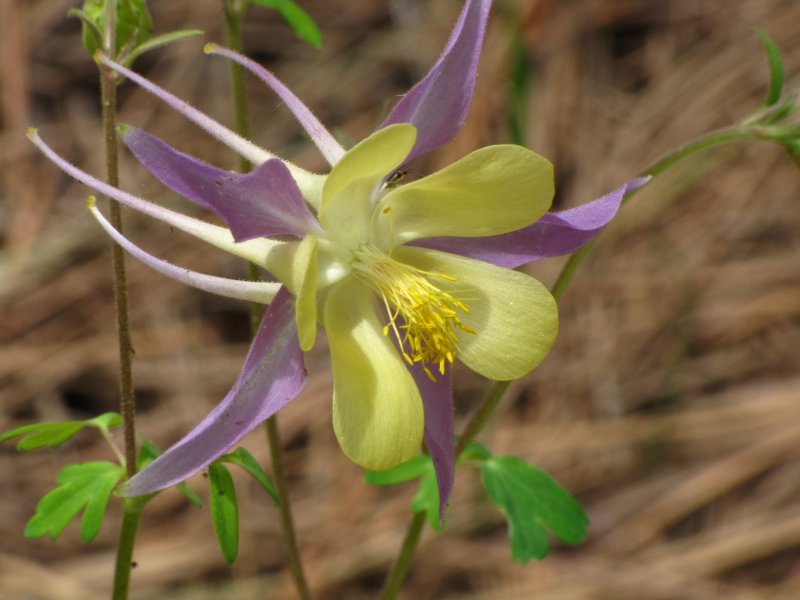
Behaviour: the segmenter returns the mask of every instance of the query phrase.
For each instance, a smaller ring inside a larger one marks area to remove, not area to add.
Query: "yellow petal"
[[[389,338],[383,334],[383,326],[377,317],[375,296],[367,287],[351,277],[331,288],[324,307],[324,322],[331,353],[334,384],[333,405],[333,427],[342,449],[351,460],[368,469],[379,470],[388,469],[413,456],[420,449],[424,425],[423,408],[419,392],[411,375]]]
[[[318,210],[321,204],[322,198],[322,191],[326,177],[326,175],[310,173],[286,161],[284,161],[298,185],[304,198],[314,209]]]
[[[296,296],[296,321],[300,346],[303,351],[309,351],[315,343],[317,328],[317,304],[316,300],[317,284],[317,239],[311,236],[307,236],[300,245],[303,255],[307,258],[305,271]]]
[[[317,308],[316,297],[318,276],[317,259],[318,241],[316,237],[308,235],[299,242],[288,242],[277,248],[270,255],[271,261],[271,271],[287,288],[295,297],[296,319],[300,345],[302,350],[307,351],[311,349],[315,343],[317,327]]]
[[[527,226],[539,219],[550,207],[554,192],[553,168],[550,162],[528,149],[513,145],[499,145],[479,149],[445,168],[427,177],[396,188],[384,197],[376,211],[380,236],[393,235],[395,244],[401,244],[414,239],[438,236],[478,237],[502,234]]]
[[[376,193],[383,179],[390,174],[403,162],[413,146],[416,138],[416,129],[410,124],[396,124],[377,131],[348,151],[334,167],[326,179],[322,194],[322,205],[317,216],[329,236],[343,243],[350,239],[360,242],[366,241]]]
[[[394,250],[393,257],[430,273],[443,274],[456,280],[452,281],[435,278],[434,283],[466,304],[470,312],[460,314],[461,321],[476,333],[457,331],[458,342],[457,355],[468,367],[486,377],[495,380],[511,380],[521,377],[537,366],[547,355],[556,337],[558,326],[557,305],[549,291],[540,283],[527,275],[479,261],[433,250],[409,247],[401,247]]]

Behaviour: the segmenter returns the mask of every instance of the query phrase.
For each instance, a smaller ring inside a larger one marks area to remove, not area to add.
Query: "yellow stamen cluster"
[[[474,330],[462,323],[457,311],[469,312],[467,305],[429,281],[435,279],[452,282],[457,280],[447,275],[423,271],[395,260],[389,256],[370,246],[363,246],[355,253],[356,259],[353,263],[354,273],[380,296],[385,304],[389,320],[383,331],[385,336],[393,331],[399,343],[403,357],[409,364],[420,363],[428,377],[435,382],[435,377],[428,365],[438,365],[438,372],[443,375],[447,364],[453,364],[458,344],[456,330],[474,334]]]

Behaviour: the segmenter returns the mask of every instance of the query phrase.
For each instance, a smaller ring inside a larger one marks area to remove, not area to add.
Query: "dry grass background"
[[[550,471],[586,504],[592,520],[591,538],[578,549],[556,548],[546,562],[512,565],[501,518],[481,497],[474,472],[460,472],[444,536],[426,533],[404,597],[465,599],[751,599],[800,597],[800,181],[797,167],[782,149],[761,142],[708,152],[675,169],[637,197],[603,236],[562,302],[562,332],[545,365],[513,387],[483,439],[498,453],[516,453]],[[509,31],[519,23],[530,58],[527,142],[556,163],[559,208],[585,201],[630,178],[677,144],[751,113],[762,102],[768,74],[753,26],[764,27],[783,49],[790,85],[800,82],[800,4],[792,0],[497,0],[470,119],[457,140],[413,167],[414,175],[431,171],[480,146],[507,140]],[[108,242],[82,207],[87,190],[62,175],[26,142],[21,130],[31,123],[63,154],[93,173],[103,172],[95,68],[80,46],[78,26],[64,16],[72,0],[6,0],[0,7],[0,240],[0,431],[34,420],[81,418],[115,408],[115,361]],[[277,73],[330,125],[354,140],[369,132],[393,98],[424,73],[441,48],[461,3],[452,1],[322,0],[304,3],[323,29],[326,47],[319,53],[302,44],[268,12],[253,10],[245,32],[250,53]],[[301,547],[312,587],[319,598],[373,598],[405,529],[411,489],[371,490],[337,448],[329,423],[330,372],[321,348],[307,360],[311,376],[305,393],[280,414]],[[141,432],[165,447],[200,419],[233,382],[246,350],[247,308],[180,287],[137,264],[129,264]],[[238,486],[243,515],[240,559],[229,570],[216,547],[208,515],[173,492],[162,494],[145,512],[136,553],[134,598],[292,598],[274,510],[254,484],[241,476]],[[23,539],[22,526],[64,462],[109,458],[105,445],[87,433],[62,449],[18,456],[8,444],[0,448],[0,598],[66,600],[107,597],[119,514],[115,506],[96,543],[85,546],[72,526],[58,542]],[[201,54],[202,41],[188,41],[140,60],[137,69],[222,120],[229,121],[226,63]],[[139,89],[125,84],[119,101],[122,118],[220,165],[234,166],[230,153]],[[241,274],[240,263],[147,219],[128,213],[128,232],[144,247],[174,262],[215,274]],[[254,139],[311,169],[325,166],[273,95],[251,80]],[[158,31],[195,26],[221,41],[219,2],[150,2]],[[183,208],[126,156],[122,187]],[[489,386],[464,370],[458,377],[458,420],[462,423]],[[551,284],[562,263],[552,259],[529,270]],[[257,431],[246,442],[256,455],[265,459],[265,442]]]

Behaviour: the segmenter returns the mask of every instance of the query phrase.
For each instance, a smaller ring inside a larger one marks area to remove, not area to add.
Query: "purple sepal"
[[[219,193],[224,201],[218,211],[230,227],[235,240],[239,242],[258,237],[266,237],[278,235],[294,235],[301,238],[308,233],[323,231],[317,220],[310,211],[296,183],[286,165],[280,159],[271,159],[258,166],[251,172],[244,174],[229,174],[219,180]]]
[[[415,146],[407,158],[407,162],[453,139],[459,131],[466,117],[474,90],[480,53],[486,27],[491,0],[468,0],[441,55],[426,76],[411,88],[394,107],[380,128],[397,123],[411,123],[417,128],[418,134]]]
[[[501,267],[512,268],[544,258],[570,254],[598,235],[616,214],[625,195],[645,184],[650,178],[638,178],[630,181],[605,196],[571,209],[555,213],[548,213],[530,226],[505,234],[479,238],[437,237],[414,241],[411,245],[443,251],[491,263]]]
[[[435,383],[427,376],[419,363],[415,363],[409,370],[414,378],[422,398],[424,410],[424,439],[433,463],[439,491],[439,522],[443,522],[446,507],[454,484],[455,462],[454,435],[454,415],[452,381],[452,368],[447,368],[444,375],[439,374],[438,370],[432,369],[436,377]]]
[[[260,237],[287,235],[301,237],[310,231],[318,231],[319,224],[308,208],[297,185],[286,166],[278,159],[271,159],[259,165],[250,173],[241,174],[225,171],[174,149],[160,139],[140,129],[128,127],[123,135],[123,140],[140,163],[165,185],[177,193],[218,214],[225,220],[237,242]]]
[[[236,383],[220,404],[188,434],[123,485],[121,492],[126,496],[136,496],[156,491],[178,483],[197,473],[236,444],[249,432],[297,396],[303,388],[306,377],[302,353],[299,346],[292,298],[285,288],[281,288],[265,315],[248,354],[244,367]]]

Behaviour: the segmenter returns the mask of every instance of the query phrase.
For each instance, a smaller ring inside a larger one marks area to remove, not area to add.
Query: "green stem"
[[[425,521],[425,512],[420,512],[415,514],[410,522],[398,555],[389,573],[380,600],[392,600],[397,597],[413,560]],[[510,385],[510,381],[497,382],[487,400],[474,415],[459,438],[455,451],[457,457],[483,428]]]
[[[703,135],[683,145],[668,153],[656,161],[641,174],[641,176],[657,176],[675,164],[698,152],[709,148],[736,141],[763,139],[749,127],[745,127],[739,124],[735,124]]]
[[[474,415],[465,428],[464,433],[460,436],[456,445],[455,455],[458,457],[485,426],[510,385],[511,381],[496,382],[491,392],[485,401]]]
[[[234,115],[235,131],[248,140],[250,136],[249,113],[246,94],[245,77],[245,72],[242,66],[229,60],[229,65]],[[226,45],[237,52],[243,53],[242,19],[248,3],[241,0],[223,0],[223,7],[225,15],[225,33]],[[246,158],[239,156],[238,168],[240,172],[248,172],[254,166]]]
[[[403,541],[400,551],[394,564],[388,576],[384,587],[380,597],[381,600],[393,600],[397,597],[412,563],[425,524],[426,518],[424,512],[418,512],[413,517],[410,523]]]
[[[757,132],[748,127],[737,124],[707,134],[677,148],[652,164],[640,175],[655,177],[677,163],[699,151],[734,141],[763,139]],[[413,560],[425,519],[424,513],[417,513],[412,518],[398,556],[389,574],[381,600],[393,600],[397,596]],[[456,458],[467,446],[482,430],[488,422],[503,396],[512,382],[508,381],[496,382],[486,399],[467,425],[456,446]],[[553,297],[559,300],[571,281],[576,270],[591,248],[591,244],[586,244],[570,257],[560,273],[552,290]],[[624,201],[628,201],[636,192],[636,189],[628,194]]]
[[[269,446],[272,475],[280,500],[279,511],[281,527],[289,568],[300,600],[310,600],[311,594],[305,577],[296,536],[287,484],[282,463],[282,451],[277,416],[273,416],[266,421],[265,428]],[[245,73],[241,66],[229,60],[235,130],[242,137],[249,138],[249,114],[246,94]],[[237,52],[243,53],[242,21],[248,3],[243,0],[222,0],[225,17],[225,29],[226,45]],[[251,302],[250,310],[251,332],[255,335],[263,315],[262,306]],[[258,281],[260,277],[258,266],[248,262],[248,278],[252,281]],[[239,172],[247,172],[254,166],[243,157],[239,157]]]
[[[296,537],[288,492],[288,488],[282,464],[282,455],[280,438],[276,414],[267,420],[265,425],[270,451],[272,473],[275,485],[280,499],[279,512],[283,538],[290,570],[297,590],[298,596],[301,600],[310,600],[311,596],[305,577]]]
[[[677,148],[656,161],[639,176],[646,176],[655,177],[686,158],[700,151],[723,144],[737,141],[762,139],[750,128],[738,124],[711,132]],[[560,300],[572,279],[575,273],[593,245],[593,241],[586,244],[576,252],[572,254],[562,269],[551,291],[556,300]],[[639,191],[633,189],[623,200],[625,204]]]
[[[143,497],[137,498],[123,498],[123,516],[120,533],[118,540],[113,588],[113,600],[127,600],[131,571],[134,566],[133,558],[133,551],[140,518],[145,501]]]

